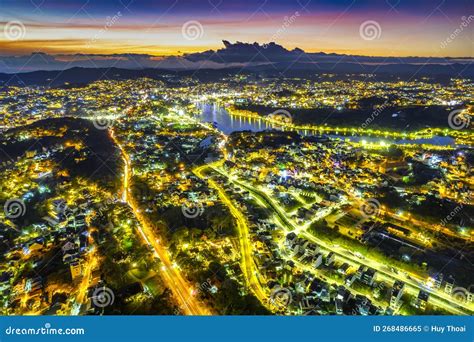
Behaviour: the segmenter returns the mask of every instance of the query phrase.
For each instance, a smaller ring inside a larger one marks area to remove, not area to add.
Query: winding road
[[[124,163],[124,171],[122,197],[123,202],[127,203],[132,210],[137,219],[140,224],[138,227],[139,232],[143,240],[149,247],[156,257],[160,259],[163,265],[160,270],[161,276],[166,285],[171,291],[180,304],[180,308],[185,315],[210,315],[211,311],[193,295],[194,289],[183,277],[178,270],[174,267],[166,249],[160,242],[160,240],[156,234],[152,224],[142,213],[136,201],[130,193],[130,180],[132,176],[132,169],[130,159],[124,148],[116,137],[114,131],[110,129],[110,136],[120,150]]]

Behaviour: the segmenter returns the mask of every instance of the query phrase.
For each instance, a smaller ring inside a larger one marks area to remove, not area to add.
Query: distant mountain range
[[[303,64],[326,63],[332,63],[379,64],[451,64],[457,63],[468,64],[473,62],[474,58],[470,57],[463,58],[421,57],[375,57],[329,53],[320,52],[316,53],[308,53],[298,48],[292,50],[288,50],[281,46],[273,42],[261,45],[257,43],[247,43],[237,42],[233,44],[228,41],[223,40],[224,48],[215,51],[211,50],[199,53],[188,54],[184,55],[186,59],[194,62],[205,61],[211,61],[217,63],[241,63],[256,62],[263,63],[286,62]]]
[[[65,55],[51,55],[43,53],[36,53],[26,56],[0,56],[0,84],[52,85],[56,86],[66,83],[82,83],[104,78],[115,79],[143,77],[158,78],[171,74],[180,75],[187,74],[208,79],[238,72],[255,73],[278,77],[287,76],[307,76],[311,74],[329,73],[340,74],[354,73],[359,74],[375,73],[379,75],[391,75],[405,78],[426,76],[443,78],[458,77],[474,78],[474,58],[408,57],[372,57],[340,54],[308,53],[298,48],[289,50],[273,42],[268,44],[248,43],[223,41],[224,48],[179,56],[159,57],[143,54],[89,55],[85,54]]]

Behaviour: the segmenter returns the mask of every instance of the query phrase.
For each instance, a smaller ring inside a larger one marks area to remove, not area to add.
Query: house
[[[342,315],[343,313],[343,303],[340,299],[336,299],[335,302],[335,307],[337,316],[338,315]]]
[[[344,304],[348,303],[349,301],[352,297],[351,293],[343,286],[339,286],[337,290],[337,293],[335,299],[336,314],[341,315],[344,313],[343,308],[344,310]]]
[[[323,256],[322,253],[317,253],[313,258],[312,266],[316,269],[320,266],[321,266],[323,260]]]
[[[472,289],[472,285],[468,290],[467,288],[467,295],[466,299],[467,303],[472,303],[474,300],[474,293]]]
[[[40,243],[35,241],[35,242],[32,243],[28,248],[30,252],[33,252],[41,250],[44,246]]]
[[[24,284],[24,288],[23,289],[25,293],[30,293],[31,296],[34,296],[31,294],[36,293],[43,288],[43,281],[42,277],[38,276],[39,277],[30,278],[26,279]]]
[[[451,294],[454,286],[455,280],[452,276],[448,276],[446,279],[445,287],[444,292],[448,294]]]
[[[357,278],[356,272],[352,274],[347,276],[345,280],[346,287],[347,286],[351,286]]]
[[[439,289],[441,287],[444,276],[442,273],[438,273],[433,277],[434,283],[434,288]]]
[[[327,283],[321,281],[315,280],[311,283],[310,287],[310,291],[313,296],[319,299],[324,302],[330,302],[330,292]]]
[[[297,239],[297,235],[295,233],[291,232],[292,233],[287,234],[285,242],[285,246],[289,248],[292,248],[295,243]]]
[[[308,255],[312,256],[319,252],[320,250],[319,246],[316,244],[312,243],[308,243],[308,245],[306,247],[305,254]]]
[[[424,311],[428,302],[429,297],[429,293],[423,290],[420,290],[414,306]]]
[[[391,291],[390,302],[390,308],[396,311],[399,308],[400,304],[400,300],[403,294],[405,285],[402,281],[397,280],[394,284]]]
[[[332,264],[335,260],[335,254],[334,252],[330,252],[326,257],[325,264],[325,266],[329,266],[332,265]]]
[[[360,265],[356,273],[357,279],[359,280],[361,279],[363,274],[367,269],[367,267],[363,265]]]
[[[370,286],[373,286],[375,279],[376,279],[377,271],[371,268],[369,268],[362,274],[361,281],[364,283]]]
[[[344,303],[348,302],[352,297],[352,294],[342,285],[337,288],[336,300],[340,300]]]
[[[356,296],[355,305],[356,309],[358,313],[359,314],[365,316],[369,315],[369,314],[371,307],[371,301],[367,298],[363,296],[359,295]]]
[[[344,263],[338,268],[337,272],[343,275],[346,275],[350,267],[348,263]]]

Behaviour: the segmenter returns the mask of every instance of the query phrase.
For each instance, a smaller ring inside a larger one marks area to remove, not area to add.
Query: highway
[[[211,311],[193,295],[194,289],[183,277],[173,265],[166,249],[160,242],[160,240],[156,234],[152,224],[142,213],[137,203],[130,192],[130,180],[132,176],[132,169],[129,157],[125,150],[116,137],[114,132],[111,128],[110,136],[121,152],[124,163],[124,171],[122,195],[123,201],[129,205],[140,224],[138,227],[139,232],[144,242],[152,251],[156,257],[160,259],[163,265],[160,270],[162,278],[166,285],[171,291],[180,304],[180,308],[185,315],[210,315]]]

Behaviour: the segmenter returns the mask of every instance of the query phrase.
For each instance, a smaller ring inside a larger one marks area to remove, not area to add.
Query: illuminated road
[[[417,296],[419,289],[427,290],[431,293],[429,303],[457,314],[472,314],[472,305],[457,302],[449,295],[441,291],[427,288],[418,280],[405,274],[397,274],[388,269],[386,265],[373,260],[366,259],[362,260],[356,257],[349,251],[343,248],[329,244],[312,235],[305,232],[289,218],[283,208],[264,192],[232,179],[230,180],[238,185],[243,186],[267,208],[272,210],[287,231],[301,231],[302,236],[320,245],[324,250],[334,252],[339,259],[347,262],[352,265],[366,265],[378,271],[379,280],[387,280],[391,283],[395,280],[403,281],[406,285],[406,290],[410,295]],[[177,298],[184,304],[183,308],[187,314],[203,314],[201,306],[194,297],[190,296],[192,288],[188,286],[181,276],[173,267],[165,250],[156,239],[153,226],[140,212],[136,203],[129,193],[129,182],[131,169],[130,162],[126,153],[111,132],[112,136],[121,150],[124,158],[125,168],[123,200],[129,204],[142,226],[138,229],[144,240],[163,262],[164,266],[162,270],[164,280],[170,287]],[[221,187],[211,179],[207,179],[210,187],[216,189],[222,202],[227,206],[237,223],[242,259],[242,267],[246,282],[252,291],[261,302],[268,304],[268,298],[259,281],[257,271],[253,261],[251,241],[246,218],[235,206]],[[230,176],[219,170],[224,160],[195,169],[194,173],[201,178],[206,178],[203,172],[209,167],[227,177]]]
[[[313,235],[303,232],[299,234],[309,240],[320,245],[324,250],[334,252],[340,259],[353,265],[366,265],[378,271],[379,278],[390,281],[399,280],[406,284],[406,291],[412,295],[417,296],[420,289],[422,289],[430,292],[430,303],[445,309],[456,314],[469,315],[473,313],[473,305],[464,303],[457,302],[446,293],[422,286],[421,281],[417,282],[412,276],[410,279],[405,276],[391,272],[385,270],[386,265],[367,259],[362,260],[356,257],[347,250],[339,246],[331,246]],[[288,232],[295,230],[295,226],[287,216],[283,209],[264,193],[256,189],[249,185],[245,185],[245,188],[251,192],[254,197],[258,197],[265,206],[277,214],[280,221]],[[243,186],[243,183],[234,180],[224,173],[219,173],[227,177],[237,185]]]
[[[187,283],[187,282],[173,265],[164,246],[160,243],[160,239],[156,235],[153,226],[145,216],[141,212],[134,198],[130,193],[130,179],[132,175],[132,170],[130,160],[125,150],[115,136],[114,132],[112,129],[109,134],[119,148],[121,152],[124,163],[124,171],[122,199],[129,205],[140,224],[138,227],[139,232],[143,240],[153,252],[156,257],[160,259],[163,264],[160,271],[162,278],[166,285],[171,291],[180,304],[180,307],[184,314],[189,315],[211,315],[210,310],[197,300],[193,293],[195,289]]]
[[[233,217],[236,219],[242,258],[242,267],[247,284],[251,289],[252,291],[262,304],[268,303],[268,296],[265,292],[260,283],[257,276],[258,272],[255,266],[252,256],[251,238],[250,237],[248,223],[245,217],[235,206],[224,191],[216,182],[211,179],[207,178],[209,186],[217,191],[220,199],[229,209]],[[205,180],[204,170],[211,168],[208,164],[194,169],[194,173],[200,178]]]
[[[76,303],[81,304],[85,304],[86,300],[88,299],[86,295],[92,278],[92,271],[96,268],[98,264],[98,260],[95,251],[94,247],[88,254],[87,260],[84,262],[83,267],[82,279],[78,289],[78,293],[76,297]]]

